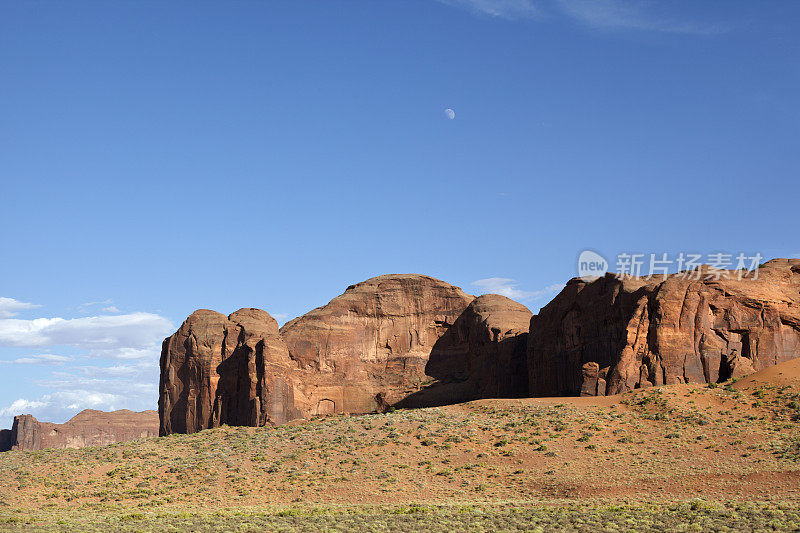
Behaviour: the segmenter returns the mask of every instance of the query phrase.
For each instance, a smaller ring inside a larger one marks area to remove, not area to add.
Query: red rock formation
[[[177,332],[165,340],[162,346],[159,409],[161,419],[160,434],[190,433],[224,424],[233,425],[262,425],[267,422],[279,423],[300,416],[293,406],[292,381],[288,376],[295,367],[279,334],[277,323],[268,313],[257,309],[242,309],[227,317],[211,310],[198,310],[188,317]]]
[[[488,294],[474,299],[432,349],[425,370],[425,375],[436,380],[418,392],[401,400],[398,406],[417,407],[446,404],[484,398],[526,397],[528,392],[526,354],[528,329],[532,313],[523,305],[500,295]]]
[[[430,379],[426,374],[426,366],[433,348],[474,298],[448,283],[427,276],[415,275],[388,275],[376,277],[349,287],[344,293],[327,304],[289,322],[280,329],[291,357],[303,372],[301,377],[302,409],[306,414],[322,414],[326,409],[335,412],[370,412],[387,405],[394,404],[423,387]]]
[[[433,345],[473,299],[458,288],[426,276],[394,275],[375,278],[353,286],[326,305],[288,323],[279,332],[275,321],[265,311],[245,308],[227,317],[213,311],[201,310],[192,314],[175,334],[165,340],[162,350],[159,410],[161,417],[161,434],[189,433],[221,425],[250,425],[277,424],[292,419],[339,412],[370,412],[383,407],[422,387],[425,380],[424,368]]]
[[[587,392],[593,388],[592,382],[603,369],[607,372],[607,395],[639,387],[686,382],[718,382],[800,356],[800,259],[774,259],[760,268],[756,279],[749,274],[738,280],[739,273],[732,271],[717,280],[706,267],[699,272],[700,279],[685,279],[686,274],[671,275],[666,280],[637,278],[621,280],[610,274],[593,280],[572,279],[561,293],[532,319],[528,345],[529,392],[535,396],[575,395]],[[587,362],[598,364],[587,368],[588,373],[582,369]]]
[[[590,396],[605,395],[606,385],[605,377],[607,369],[601,370],[596,362],[587,362],[582,367],[582,384],[580,392],[580,396]]]
[[[461,335],[467,340],[468,354],[472,372],[470,381],[475,383],[474,398],[493,398],[526,397],[528,393],[527,360],[526,354],[529,325],[532,313],[526,306],[500,295],[488,294],[475,299],[462,316],[464,325]]]
[[[124,410],[105,412],[87,409],[81,412],[64,424],[57,424],[39,421],[31,415],[15,416],[13,426],[7,437],[7,448],[0,447],[0,451],[11,450],[37,450],[49,448],[75,448],[102,445],[154,436],[158,435],[158,413],[154,411],[135,412]]]
[[[523,396],[526,391],[525,337],[531,314],[525,307],[501,296],[484,296],[477,299],[442,281],[419,275],[386,275],[354,285],[327,304],[289,322],[278,332],[275,322],[266,312],[252,309],[238,311],[228,317],[205,309],[192,314],[175,334],[164,342],[161,361],[160,434],[192,432],[222,424],[239,425],[260,425],[325,414],[374,412],[395,404],[438,404],[490,396]],[[514,367],[513,377],[501,369]]]

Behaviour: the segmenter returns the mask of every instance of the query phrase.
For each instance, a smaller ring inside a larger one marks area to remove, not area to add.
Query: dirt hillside
[[[600,502],[607,504],[648,505],[699,499],[733,505],[749,501],[794,506],[800,492],[800,360],[794,360],[720,386],[680,385],[651,388],[608,397],[483,400],[452,406],[356,416],[339,415],[268,428],[224,427],[191,434],[146,439],[101,447],[0,453],[0,519],[12,524],[50,525],[60,520],[116,520],[131,513],[139,521],[195,510],[199,517],[244,510],[263,512],[292,509],[425,505],[509,505],[521,509]]]

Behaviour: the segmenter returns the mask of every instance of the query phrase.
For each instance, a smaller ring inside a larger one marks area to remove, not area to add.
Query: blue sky
[[[0,245],[0,428],[21,411],[60,422],[83,408],[155,408],[159,343],[196,307],[229,313],[243,306],[264,308],[282,321],[324,304],[354,282],[389,272],[418,272],[441,278],[474,293],[502,292],[538,310],[576,270],[577,256],[588,248],[611,260],[619,253],[759,253],[766,257],[800,256],[797,228],[800,156],[800,4],[793,2],[668,2],[553,0],[364,1],[331,2],[5,2],[0,5]]]

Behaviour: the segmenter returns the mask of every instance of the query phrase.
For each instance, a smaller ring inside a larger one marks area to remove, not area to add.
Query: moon
[[[448,119],[453,120],[455,117],[455,113],[453,109],[449,108],[446,108],[444,112]]]

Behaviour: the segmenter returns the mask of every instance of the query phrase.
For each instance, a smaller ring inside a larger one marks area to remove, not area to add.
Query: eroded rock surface
[[[158,413],[152,410],[140,412],[125,410],[106,412],[88,409],[81,412],[64,424],[41,422],[31,415],[20,415],[15,417],[12,429],[2,436],[7,447],[0,447],[0,451],[13,450],[39,450],[49,448],[75,448],[104,445],[158,435]]]
[[[640,387],[675,383],[723,381],[800,356],[800,259],[774,259],[759,268],[757,279],[751,274],[739,279],[739,272],[728,271],[718,280],[706,266],[698,272],[671,275],[666,279],[631,278],[620,280],[611,274],[591,280],[576,278],[569,281],[563,291],[532,319],[528,345],[529,392],[534,396],[578,395],[598,390],[601,368],[607,372],[605,394],[614,394]]]
[[[342,295],[279,328],[265,311],[247,308],[227,316],[203,309],[192,314],[162,346],[160,400],[161,434],[192,432],[220,425],[263,425],[326,414],[382,411],[390,406],[421,407],[495,397],[615,394],[633,388],[673,383],[721,381],[800,356],[800,260],[773,260],[760,269],[758,278],[729,271],[717,280],[706,270],[686,276],[674,275],[665,280],[636,278],[620,280],[611,275],[591,280],[575,279],[534,318],[526,307],[499,295],[486,295],[476,298],[441,280],[419,275],[386,275],[350,286]]]
[[[193,432],[223,424],[238,425],[280,424],[288,420],[335,413],[359,413],[379,411],[394,405],[435,405],[483,397],[524,396],[527,391],[526,339],[531,313],[526,307],[501,296],[491,295],[475,298],[456,287],[431,277],[411,274],[381,276],[353,285],[329,303],[291,321],[278,330],[274,320],[264,311],[253,309],[240,310],[227,317],[209,310],[196,311],[162,346],[160,400],[161,434]]]
[[[420,407],[460,402],[484,398],[503,398],[526,397],[528,393],[526,354],[528,329],[532,313],[527,307],[501,295],[487,294],[474,299],[432,349],[425,370],[425,375],[434,381],[418,392],[401,400],[398,405],[405,407]]]
[[[432,352],[437,344],[474,298],[457,287],[431,277],[418,275],[388,275],[377,277],[351,286],[342,294],[327,304],[287,323],[280,329],[292,359],[296,361],[302,373],[304,411],[311,414],[322,414],[326,412],[369,412],[398,402],[422,388],[432,380],[425,370]]]
[[[457,323],[462,338],[467,339],[468,357],[472,373],[468,381],[475,383],[475,392],[473,398],[495,398],[526,397],[528,393],[528,386],[526,354],[528,331],[532,313],[527,307],[504,296],[492,294],[477,297],[470,305]]]
[[[606,387],[606,382],[605,380],[608,368],[600,369],[598,364],[594,362],[587,362],[582,367],[582,383],[580,392],[580,396],[592,396],[605,395]]]
[[[226,424],[231,425],[262,425],[268,421],[279,423],[299,416],[293,406],[292,382],[289,375],[295,366],[279,333],[277,322],[267,312],[257,309],[242,309],[227,317],[211,310],[198,310],[186,319],[177,332],[165,340],[162,346],[159,406],[160,434],[189,433]]]

